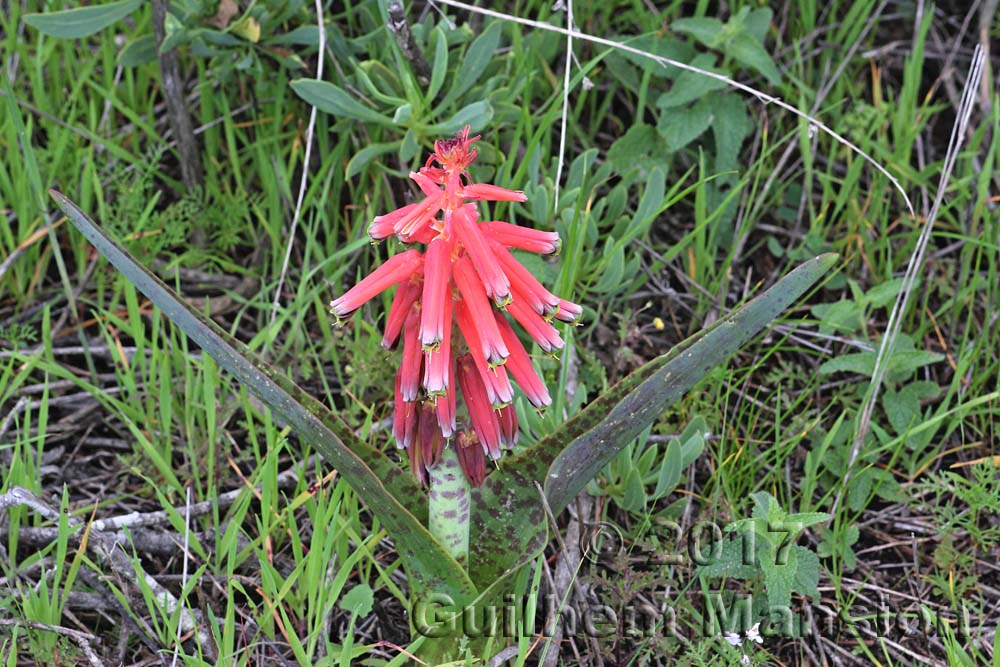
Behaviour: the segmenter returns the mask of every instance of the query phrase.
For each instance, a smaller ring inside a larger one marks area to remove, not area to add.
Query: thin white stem
[[[279,279],[272,304],[271,323],[272,328],[277,317],[283,286],[286,279],[288,267],[303,203],[308,181],[309,169],[317,111],[316,107],[312,107],[306,132],[302,171],[295,209],[283,260]],[[325,57],[326,37],[323,9],[321,0],[315,0],[315,7],[319,32],[319,46],[316,79],[322,80]]]
[[[911,201],[897,179],[869,155],[857,146],[815,117],[803,112],[779,98],[768,94],[724,76],[664,57],[658,56],[618,42],[576,31],[475,6],[456,0],[435,0],[442,4],[491,17],[524,25],[540,30],[558,33],[651,59],[665,66],[672,66],[720,81],[733,88],[751,94],[765,104],[772,104],[808,121],[813,126],[860,156],[888,179],[901,196],[911,217],[916,217]]]
[[[185,511],[185,523],[183,555],[181,591],[186,590],[188,582],[189,543],[191,531],[190,531],[192,495],[191,486],[186,486]],[[181,624],[178,624],[175,642],[175,647],[171,667],[176,667],[181,648],[181,643],[182,631]],[[179,600],[179,604],[185,604],[184,600]]]
[[[981,45],[977,45],[959,106],[957,118],[952,130],[936,194],[905,272],[901,291],[895,302],[886,326],[886,332],[880,344],[873,371],[872,380],[856,425],[850,458],[848,464],[848,473],[856,460],[868,431],[880,388],[885,376],[892,349],[900,332],[903,316],[906,311],[917,276],[922,269],[924,256],[934,224],[944,198],[946,189],[965,135],[969,119],[975,103],[980,79],[984,68],[985,58]],[[846,478],[840,493],[846,486]]]
[[[572,42],[573,38],[572,31],[575,27],[573,21],[573,0],[566,0],[566,24],[570,31],[566,36],[566,53],[563,89],[563,100],[559,148],[556,177],[554,185],[554,212],[558,212],[558,208],[561,178],[564,166],[567,123],[569,108],[569,96],[573,55]]]

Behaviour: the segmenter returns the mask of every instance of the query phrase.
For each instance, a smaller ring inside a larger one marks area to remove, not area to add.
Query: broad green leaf
[[[708,428],[705,418],[699,415],[693,418],[689,423],[680,436],[678,440],[681,444],[682,468],[687,468],[700,456],[704,449],[705,445],[705,439]]]
[[[664,202],[665,188],[665,175],[660,168],[655,167],[649,171],[643,190],[643,193],[638,204],[631,224],[628,229],[627,236],[623,240],[629,242],[646,230],[661,210]]]
[[[742,579],[752,579],[757,575],[756,560],[756,554],[747,552],[748,541],[741,536],[736,538],[728,538],[724,540],[717,552],[712,555],[704,565],[699,566],[697,571],[699,576],[713,578],[720,577]]]
[[[675,80],[669,91],[660,95],[656,102],[656,106],[662,109],[673,109],[697,100],[714,91],[727,88],[728,84],[717,79],[695,72],[683,70]],[[711,54],[699,54],[689,64],[694,67],[728,77],[730,73],[723,69],[713,67],[717,57]]]
[[[119,54],[118,59],[119,64],[125,67],[135,67],[155,61],[157,57],[155,39],[153,35],[144,35],[128,42]]]
[[[798,527],[798,530],[803,530],[808,527],[829,521],[832,515],[824,512],[806,512],[804,513],[796,513],[785,516],[784,523],[787,527],[793,525]]]
[[[473,580],[482,586],[491,584],[531,560],[545,544],[547,528],[536,484],[544,482],[545,495],[553,511],[558,514],[616,454],[673,403],[778,316],[833,266],[837,255],[827,254],[805,262],[767,291],[626,377],[568,421],[562,428],[515,455],[506,458],[499,469],[488,476],[481,487],[473,490],[473,512],[470,545]]]
[[[675,20],[670,24],[670,28],[674,31],[689,35],[709,48],[716,48],[723,38],[724,25],[719,19],[707,17],[692,17]]]
[[[734,94],[724,94],[717,97],[715,116],[712,126],[712,131],[715,141],[715,168],[716,172],[738,171],[742,165],[740,158],[740,149],[745,139],[754,130],[754,125],[746,110],[746,105],[743,99]]]
[[[335,116],[339,119],[346,118],[390,126],[394,125],[390,119],[357,101],[348,93],[341,88],[328,82],[314,79],[298,79],[292,81],[290,85],[295,93],[305,101],[320,110]]]
[[[659,470],[657,484],[653,496],[658,499],[664,496],[674,490],[679,482],[683,465],[682,462],[681,447],[678,440],[674,439],[668,444],[667,449]]]
[[[928,381],[915,381],[904,386],[897,392],[890,388],[886,389],[883,395],[883,406],[890,423],[897,434],[903,434],[914,425],[915,421],[920,415],[920,405],[922,401],[936,398],[940,392],[940,388],[936,383]]]
[[[884,282],[869,289],[864,295],[863,301],[869,305],[876,308],[883,308],[887,307],[893,303],[897,297],[905,282],[903,277],[899,277]],[[913,289],[918,290],[922,281],[919,277],[914,280]]]
[[[750,495],[755,505],[751,515],[758,520],[757,523],[765,532],[785,519],[786,513],[776,498],[766,491],[760,491]]]
[[[741,23],[746,32],[758,42],[763,43],[767,35],[773,16],[773,11],[769,8],[764,7],[745,12],[741,12]]]
[[[912,373],[922,367],[940,362],[945,359],[945,354],[921,350],[901,350],[897,348],[892,354],[887,369],[887,375],[890,380],[899,381],[909,377]]]
[[[680,62],[689,62],[696,54],[696,50],[684,40],[669,38],[654,34],[647,34],[634,37],[610,38],[614,41],[620,42],[645,53]],[[626,62],[638,67],[640,71],[647,72],[655,76],[671,79],[677,76],[680,72],[676,67],[663,65],[652,60],[648,57],[629,52],[617,52],[608,57],[609,70],[623,82],[634,81],[636,89],[639,85],[638,77],[629,75],[628,70],[623,70],[622,63]]]
[[[608,159],[619,174],[625,174],[636,168],[649,170],[655,167],[668,168],[669,152],[666,143],[654,127],[641,123],[636,123],[622,136],[614,142],[608,152]],[[627,197],[626,184],[619,184],[612,191],[607,200],[609,209],[606,219],[616,220],[624,207]]]
[[[404,163],[408,163],[412,161],[420,151],[420,146],[417,140],[416,135],[413,129],[408,129],[405,134],[400,146],[400,158]]]
[[[431,106],[441,87],[444,81],[448,66],[448,47],[447,38],[443,26],[439,24],[432,33],[432,37],[435,41],[435,53],[431,71],[431,78],[425,95],[425,99],[427,106]]]
[[[372,612],[374,601],[374,593],[370,586],[364,582],[351,588],[339,601],[337,606],[350,613],[355,614],[361,619]]]
[[[625,265],[624,246],[615,242],[615,238],[608,236],[603,253],[605,263],[599,281],[590,289],[598,293],[605,293],[620,289],[625,275]]]
[[[657,130],[666,142],[669,151],[677,151],[683,148],[696,139],[709,128],[715,116],[715,105],[717,98],[713,94],[701,99],[691,107],[680,108],[662,113],[657,124]]]
[[[297,27],[289,32],[267,37],[264,41],[265,44],[278,46],[279,45],[309,46],[318,47],[320,34],[318,25],[303,25]]]
[[[310,443],[346,480],[384,525],[392,537],[413,585],[420,591],[446,594],[458,604],[472,599],[476,592],[463,568],[449,556],[422,524],[427,515],[426,496],[414,479],[382,453],[354,435],[350,428],[333,413],[203,315],[190,307],[159,279],[135,261],[129,253],[108,236],[71,201],[59,192],[49,191],[69,219],[95,247],[169,318],[209,355],[294,429],[302,440]]]
[[[804,547],[794,544],[791,548],[795,555],[796,565],[794,580],[794,591],[807,596],[813,600],[818,600],[820,596],[818,586],[821,566],[817,554]]]
[[[79,39],[93,34],[128,16],[143,4],[143,0],[118,0],[120,1],[45,13],[27,14],[23,17],[26,23],[45,34],[62,39]]]
[[[819,366],[818,371],[821,374],[830,374],[838,372],[851,372],[864,375],[871,375],[874,370],[876,356],[875,352],[865,352],[848,354],[831,359],[825,362]]]
[[[401,142],[397,141],[394,142],[380,143],[367,145],[351,158],[346,167],[345,178],[350,179],[358,174],[374,159],[386,153],[399,149]]]
[[[471,131],[476,132],[484,128],[493,116],[493,109],[489,102],[482,100],[468,105],[460,110],[448,120],[431,126],[427,129],[432,133],[442,135],[450,135],[458,133],[467,125],[471,125]]]
[[[452,82],[444,99],[440,105],[440,109],[445,109],[451,104],[459,100],[461,95],[477,82],[493,58],[499,44],[501,21],[493,21],[486,28],[470,45],[461,61],[461,65]]]
[[[392,120],[394,124],[401,125],[407,125],[412,120],[413,114],[413,109],[412,104],[406,103],[397,107]]]
[[[642,476],[636,467],[631,467],[624,481],[624,494],[622,506],[625,510],[632,512],[637,512],[645,508],[647,500],[644,486]]]
[[[727,54],[742,65],[755,70],[766,78],[768,82],[774,85],[780,84],[781,80],[780,74],[770,55],[764,47],[749,34],[740,34],[735,36],[725,44],[724,49]]]
[[[792,548],[785,547],[779,550],[776,546],[762,539],[759,551],[759,564],[764,576],[764,584],[770,608],[788,608],[791,603],[791,594],[795,587],[796,574],[799,552]]]

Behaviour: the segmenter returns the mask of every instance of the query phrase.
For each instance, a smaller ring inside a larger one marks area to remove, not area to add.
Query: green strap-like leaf
[[[321,111],[335,116],[337,120],[344,118],[390,126],[394,125],[390,119],[358,101],[350,94],[340,87],[325,81],[303,78],[294,80],[289,84],[294,92],[301,98]]]
[[[651,375],[625,393],[609,393],[574,419],[573,427],[565,429],[574,435],[568,443],[557,437],[550,437],[537,444],[546,458],[558,449],[558,455],[551,465],[545,484],[546,495],[553,511],[560,512],[606,464],[629,442],[710,371],[738,350],[778,316],[826,273],[838,259],[835,254],[827,254],[805,262],[760,296],[721,319],[716,324],[675,348]]]
[[[65,39],[79,39],[95,33],[126,17],[142,5],[143,0],[119,0],[119,1],[81,7],[66,10],[42,13],[26,14],[24,18],[25,23],[48,35]]]
[[[251,352],[242,344],[183,301],[159,279],[135,261],[127,251],[107,235],[70,200],[57,191],[49,191],[68,218],[99,251],[198,345],[290,425],[301,439],[310,443],[345,479],[382,522],[393,538],[415,589],[419,593],[433,592],[448,595],[459,605],[475,597],[476,591],[464,570],[441,546],[423,525],[427,515],[427,496],[412,477],[380,452],[358,438],[337,416]]]
[[[491,474],[474,494],[470,562],[474,565],[473,580],[482,588],[527,562],[545,543],[544,515],[535,482],[544,483],[546,497],[553,511],[559,513],[609,461],[642,430],[654,422],[663,411],[776,318],[832,267],[838,256],[829,253],[805,262],[767,291],[629,375],[567,422],[561,429],[514,456],[503,459],[501,469]]]

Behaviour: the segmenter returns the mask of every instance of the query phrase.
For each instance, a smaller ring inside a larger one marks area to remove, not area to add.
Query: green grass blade
[[[69,219],[97,249],[190,338],[294,428],[299,437],[308,442],[339,472],[379,518],[394,539],[415,589],[446,594],[459,604],[472,598],[476,592],[464,570],[441,546],[420,521],[426,517],[427,496],[411,477],[379,451],[357,438],[337,416],[247,349],[219,327],[185,303],[159,279],[135,261],[128,252],[108,236],[71,201],[59,192],[49,191]]]
[[[495,581],[531,559],[546,542],[544,516],[535,482],[544,483],[546,497],[553,511],[559,513],[614,456],[667,408],[702,379],[706,373],[737,351],[819,280],[837,262],[837,255],[826,254],[803,263],[770,289],[626,377],[553,434],[516,455],[505,459],[500,470],[489,475],[481,487],[474,490],[470,563],[474,565],[473,580],[479,584]]]

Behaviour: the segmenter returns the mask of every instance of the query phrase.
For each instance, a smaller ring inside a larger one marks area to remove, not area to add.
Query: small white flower
[[[759,629],[760,623],[758,622],[748,629],[746,635],[746,639],[752,642],[755,642],[759,644],[763,644],[763,639],[760,634]]]
[[[594,88],[594,84],[589,77],[584,76],[582,82],[582,86],[583,90],[590,90]]]
[[[724,640],[734,647],[741,645],[743,640],[741,639],[740,635],[732,632],[724,632],[723,635]]]
[[[566,8],[564,0],[557,0],[552,6],[550,11],[555,12],[565,11]]]
[[[741,663],[742,664],[748,667],[751,665],[751,661],[750,657],[746,654],[744,653],[740,659]]]

